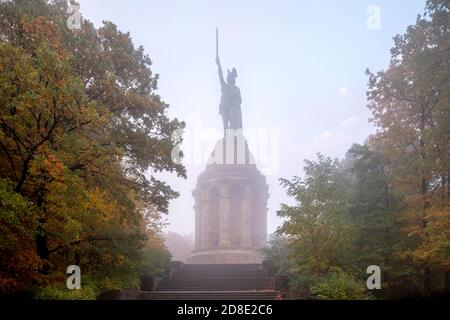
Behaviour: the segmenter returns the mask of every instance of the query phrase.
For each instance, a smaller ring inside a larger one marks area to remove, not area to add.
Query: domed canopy
[[[225,138],[218,140],[208,162],[207,168],[198,178],[198,184],[200,185],[207,180],[227,176],[245,177],[264,184],[266,183],[265,176],[261,174],[256,165],[255,160],[249,149],[247,141],[242,136],[238,136],[233,139],[225,139]]]

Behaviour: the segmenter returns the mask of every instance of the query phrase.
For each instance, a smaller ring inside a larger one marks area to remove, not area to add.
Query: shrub
[[[92,286],[84,286],[79,290],[69,290],[62,286],[51,286],[49,287],[41,288],[36,291],[33,297],[38,300],[96,300],[97,296],[96,289]]]
[[[343,272],[335,272],[325,277],[315,286],[311,288],[311,297],[315,299],[322,300],[366,300],[371,297],[365,293],[366,289],[363,283],[357,280],[353,277]]]

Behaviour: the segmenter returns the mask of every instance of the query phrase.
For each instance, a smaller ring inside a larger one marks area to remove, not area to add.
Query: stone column
[[[200,199],[200,215],[199,213],[200,221],[200,225],[199,223],[200,231],[200,249],[203,250],[207,249],[210,247],[209,228],[209,207],[208,190],[205,190],[201,192]]]
[[[267,192],[267,187],[263,186],[258,186],[255,191],[254,200],[254,206],[252,214],[253,224],[254,227],[252,237],[252,246],[258,249],[263,247],[266,245],[267,231],[267,201],[268,197]]]
[[[252,210],[252,189],[250,185],[246,185],[244,189],[241,206],[242,230],[241,237],[242,241],[241,245],[244,247],[252,247],[252,214],[251,216]]]
[[[226,248],[231,246],[231,237],[230,224],[231,204],[231,200],[229,187],[225,181],[220,187],[220,202],[219,206],[220,216],[220,248]]]
[[[265,246],[267,241],[267,214],[268,210],[267,205],[267,201],[269,196],[268,193],[268,187],[264,186],[259,189],[258,194],[258,202],[256,205],[257,209],[258,225],[258,231],[256,239],[257,239],[256,244],[257,248],[261,248]]]
[[[195,202],[194,206],[195,218],[195,242],[194,251],[196,251],[200,249],[201,237],[200,233],[201,227],[200,229],[201,224],[200,211],[200,202],[198,189],[197,189],[193,191],[193,194]]]

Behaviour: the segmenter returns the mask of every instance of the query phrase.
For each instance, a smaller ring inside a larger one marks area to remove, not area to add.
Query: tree
[[[0,179],[0,253],[2,258],[0,261],[0,286],[3,292],[10,293],[24,288],[24,283],[28,283],[32,280],[40,277],[38,270],[42,267],[41,262],[34,249],[28,245],[34,241],[33,234],[29,231],[36,228],[37,222],[30,202],[25,198],[15,192],[11,183],[8,180]]]
[[[366,145],[360,145],[356,144],[351,147],[346,156],[346,174],[350,177],[351,181],[349,189],[349,204],[348,208],[352,223],[356,225],[355,243],[360,259],[366,260],[358,265],[365,267],[375,264],[380,265],[384,265],[383,261],[389,257],[391,252],[393,243],[392,238],[392,230],[395,219],[393,217],[396,207],[396,200],[387,177],[387,165],[381,155],[376,153]]]
[[[367,268],[372,265],[378,265],[382,271],[382,290],[370,295],[383,298],[413,296],[417,291],[414,283],[418,269],[407,260],[399,258],[399,253],[411,247],[411,240],[401,232],[402,224],[398,217],[403,208],[402,199],[393,188],[388,175],[390,165],[384,157],[369,146],[355,144],[350,148],[344,160],[333,160],[320,155],[317,162],[306,161],[304,178],[295,177],[291,180],[282,180],[283,185],[287,187],[289,195],[295,198],[297,203],[293,206],[283,205],[278,215],[286,220],[278,232],[284,241],[278,241],[265,253],[268,259],[282,263],[283,259],[278,255],[287,252],[287,263],[281,264],[291,277],[291,285],[298,287],[308,287],[314,297],[325,298],[340,297],[344,299],[365,298],[363,287],[367,276]]]
[[[265,259],[269,264],[271,273],[278,275],[291,277],[291,282],[295,282],[295,278],[291,276],[290,270],[292,265],[289,259],[288,241],[288,237],[279,232],[271,235],[269,238],[267,246],[263,250]]]
[[[277,216],[285,219],[284,225],[278,231],[288,237],[289,257],[292,261],[293,266],[291,271],[299,275],[307,275],[304,285],[309,286],[318,281],[325,275],[329,273],[332,266],[348,269],[350,260],[348,254],[353,231],[345,213],[346,203],[346,178],[342,173],[341,162],[319,155],[318,162],[305,161],[305,178],[295,177],[291,180],[282,179],[282,185],[286,187],[288,195],[295,198],[297,203],[293,206],[283,205]]]
[[[402,210],[402,198],[396,193],[388,176],[389,164],[382,154],[378,153],[367,145],[354,144],[347,153],[345,160],[345,174],[349,178],[347,214],[354,231],[353,246],[352,244],[353,270],[362,278],[367,277],[366,268],[374,264],[381,268],[383,276],[382,291],[376,293],[380,297],[400,297],[412,294],[415,288],[409,283],[415,271],[408,262],[398,258],[398,252],[408,247],[409,243],[408,238],[400,232],[401,224],[398,218],[398,212]]]
[[[34,240],[34,245],[28,247],[35,254],[23,268],[11,263],[0,276],[4,279],[15,279],[18,287],[29,287],[35,282],[49,284],[61,281],[69,264],[81,265],[84,274],[98,275],[102,272],[116,273],[120,276],[135,274],[142,255],[150,249],[161,250],[160,232],[162,214],[167,213],[169,200],[179,195],[163,182],[153,177],[156,172],[169,171],[185,178],[185,168],[171,161],[171,151],[181,141],[172,141],[172,132],[184,127],[184,123],[166,116],[168,105],[156,94],[158,77],[150,69],[152,63],[142,47],[136,49],[129,34],[119,31],[113,23],[107,22],[97,30],[85,19],[79,31],[69,30],[66,25],[68,1],[17,0],[0,3],[0,150],[0,177],[5,183],[7,194],[18,194],[12,198],[29,205],[33,223],[20,224],[21,230]],[[12,240],[11,246],[0,248],[2,260],[10,252],[18,252],[22,246]],[[10,221],[10,204],[1,202],[1,218]],[[24,267],[37,271],[31,279],[23,277]],[[14,229],[9,228],[6,237],[14,238]]]
[[[396,36],[390,65],[388,70],[373,74],[368,71],[370,77],[368,95],[370,109],[373,115],[373,120],[379,131],[370,139],[370,144],[389,160],[389,176],[396,189],[404,195],[406,207],[403,213],[404,230],[411,239],[409,248],[403,251],[403,257],[411,259],[419,267],[423,268],[423,292],[428,295],[431,291],[432,270],[450,270],[449,243],[450,235],[449,184],[450,154],[448,145],[450,136],[450,62],[448,58],[450,47],[450,6],[447,1],[429,0],[424,17],[419,16],[415,25],[409,27],[405,34]]]

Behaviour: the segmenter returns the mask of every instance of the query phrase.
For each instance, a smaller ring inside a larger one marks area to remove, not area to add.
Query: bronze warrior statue
[[[219,57],[216,60],[218,66],[219,76],[221,87],[222,95],[220,105],[220,113],[222,117],[224,125],[224,130],[231,129],[236,130],[243,129],[241,108],[242,100],[240,90],[236,85],[237,72],[235,68],[230,72],[228,69],[227,81],[225,83],[223,72]]]
[[[219,56],[219,32],[217,27],[216,34],[216,61],[218,68],[222,94],[221,99],[219,112],[222,117],[224,126],[225,136],[228,129],[237,130],[243,130],[241,107],[242,101],[240,90],[236,85],[237,72],[235,68],[230,72],[228,69],[227,81],[225,82],[222,68]]]

